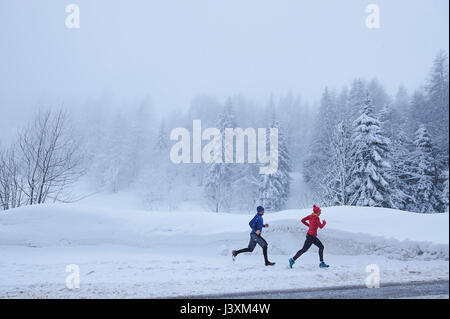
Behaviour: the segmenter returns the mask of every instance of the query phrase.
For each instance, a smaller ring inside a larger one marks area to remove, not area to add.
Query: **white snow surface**
[[[321,217],[328,223],[317,235],[325,246],[325,261],[332,267],[320,270],[317,249],[314,245],[298,260],[293,269],[287,267],[288,260],[302,247],[307,229],[300,221],[310,210],[290,210],[263,215],[270,228],[264,229],[263,236],[269,243],[269,258],[277,263],[274,267],[264,267],[261,248],[256,247],[254,253],[240,254],[233,263],[230,254],[231,250],[247,247],[249,239],[249,221],[254,215],[201,212],[194,209],[172,212],[159,212],[94,205],[70,204],[47,204],[9,210],[0,214],[0,298],[149,298],[186,296],[267,290],[365,284],[367,265],[375,264],[379,266],[381,282],[400,282],[449,278],[449,214],[419,214],[380,208],[354,207],[323,207]],[[66,288],[66,267],[69,263],[80,266],[80,289]]]

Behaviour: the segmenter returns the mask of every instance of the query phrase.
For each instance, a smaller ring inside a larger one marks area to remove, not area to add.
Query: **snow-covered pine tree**
[[[259,198],[260,177],[259,170],[259,165],[251,163],[244,163],[236,166],[235,178],[233,182],[233,192],[232,197],[233,197],[231,202],[234,208],[238,209],[240,211],[244,211],[252,213],[254,212],[256,206],[260,205]]]
[[[351,152],[352,148],[351,139],[351,133],[348,129],[348,126],[344,125],[344,122],[339,122],[333,133],[331,145],[331,161],[327,173],[321,182],[324,195],[323,202],[329,206],[336,205],[347,205],[349,201],[349,197],[348,188],[351,183],[351,174],[354,168],[355,164],[351,159]]]
[[[265,207],[267,210],[276,211],[280,210],[283,208],[289,197],[291,180],[290,173],[292,170],[288,147],[285,135],[278,121],[273,117],[269,127],[278,129],[278,168],[276,172],[272,174],[261,174],[260,179],[259,196],[261,205]],[[270,136],[267,136],[266,143],[266,150],[268,150],[270,146],[269,147]]]
[[[363,206],[388,207],[393,207],[392,195],[392,191],[390,183],[390,178],[388,171],[391,167],[387,159],[390,145],[390,140],[384,136],[380,123],[373,113],[373,109],[371,101],[368,95],[361,106],[360,115],[353,123],[353,129],[352,140],[353,148],[352,159],[355,163],[355,168],[352,173],[352,183],[349,188],[351,196],[349,203],[352,205]]]
[[[434,156],[436,173],[436,188],[438,193],[437,198],[441,199],[441,193],[445,188],[446,179],[443,177],[449,166],[449,81],[448,58],[446,52],[440,51],[434,59],[430,75],[425,87],[427,112],[425,119],[428,120],[427,127],[434,145]],[[440,200],[441,205],[434,208],[440,212],[445,211],[445,204]]]
[[[392,140],[396,138],[400,133],[408,133],[408,126],[411,123],[408,123],[409,113],[409,98],[406,89],[401,85],[398,90],[395,98],[393,103],[387,103],[382,107],[378,117],[381,122],[383,126],[383,130],[386,136]]]
[[[432,138],[439,150],[447,154],[448,159],[449,143],[449,81],[448,58],[447,54],[443,51],[440,51],[434,59],[432,68],[426,85],[427,115],[425,124],[426,124]]]
[[[442,178],[445,180],[443,189],[441,193],[440,200],[443,205],[443,211],[445,212],[449,212],[449,171],[447,168],[442,174]]]
[[[399,127],[402,132],[408,133],[408,126],[411,126],[410,107],[411,107],[410,102],[410,97],[406,88],[401,84],[398,89],[394,100],[392,105],[393,113],[393,117],[392,115],[393,120],[397,123],[397,127]]]
[[[154,147],[157,151],[164,151],[168,150],[169,146],[168,140],[169,132],[168,134],[166,127],[164,119],[163,121],[161,121],[161,122],[157,137],[156,143]]]
[[[407,210],[411,206],[414,201],[413,192],[411,191],[412,173],[412,166],[410,150],[412,143],[408,137],[408,134],[404,132],[406,124],[401,121],[402,117],[400,111],[398,103],[407,103],[406,92],[401,86],[394,104],[386,104],[382,109],[379,115],[380,120],[384,134],[388,137],[391,142],[389,150],[386,155],[391,167],[388,171],[391,178],[392,199],[394,204],[393,208],[402,209]]]
[[[277,119],[282,125],[286,141],[289,146],[289,152],[291,157],[296,159],[296,161],[292,161],[293,170],[297,171],[301,170],[301,166],[304,159],[305,154],[307,154],[306,149],[308,145],[308,138],[310,133],[311,119],[311,114],[299,96],[295,96],[290,92],[287,95],[281,98],[277,106]]]
[[[350,91],[344,88],[336,101],[334,115],[336,121],[329,123],[331,129],[329,133],[330,143],[325,152],[329,151],[328,160],[328,165],[322,169],[322,175],[320,180],[321,195],[316,200],[328,205],[348,205],[350,198],[349,187],[351,183],[351,175],[356,163],[351,160],[352,152],[352,145],[351,138],[352,122],[360,107],[364,100],[364,83],[359,79],[355,79],[352,84]]]
[[[127,177],[123,170],[127,167],[128,150],[126,146],[127,136],[126,132],[129,132],[128,124],[119,110],[115,115],[106,131],[106,137],[103,142],[96,158],[96,165],[94,173],[98,176],[100,187],[113,192],[117,192],[123,188]]]
[[[385,104],[381,109],[378,115],[379,120],[382,125],[385,135],[391,139],[395,134],[396,129],[395,126],[395,118],[394,111],[391,105]]]
[[[408,132],[412,139],[414,139],[417,130],[423,122],[428,116],[427,104],[425,96],[423,90],[418,89],[414,92],[411,98],[410,115],[411,122],[409,124],[409,130]]]
[[[230,99],[228,99],[225,104],[222,113],[219,114],[219,118],[216,126],[222,134],[220,162],[213,162],[208,165],[203,186],[204,184],[206,196],[212,207],[214,212],[218,212],[229,209],[230,199],[232,195],[232,183],[234,179],[234,164],[229,163],[225,163],[225,154],[231,152],[230,146],[226,149],[225,140],[225,128],[233,128],[236,126],[233,107]]]
[[[416,204],[414,189],[414,161],[412,160],[410,148],[412,144],[407,134],[400,131],[394,135],[394,136],[391,140],[391,148],[387,155],[388,159],[391,164],[391,169],[388,171],[391,177],[392,200],[394,204],[393,208],[412,211]]]
[[[404,210],[411,211],[416,204],[414,189],[414,185],[413,162],[411,158],[411,153],[407,146],[411,144],[406,134],[399,134],[392,143],[392,148],[388,155],[389,162],[391,163],[391,168],[389,172],[391,179],[392,199],[394,204],[393,208]]]
[[[275,99],[273,95],[274,94],[270,94],[269,100],[265,108],[263,115],[263,122],[266,123],[270,123],[274,117],[277,111],[277,108],[275,103]]]
[[[180,199],[175,197],[177,190],[173,186],[177,184],[175,181],[175,177],[177,166],[172,164],[169,160],[168,156],[169,152],[169,145],[168,140],[169,134],[166,130],[165,120],[162,120],[161,122],[156,140],[151,148],[151,156],[148,156],[147,161],[142,163],[141,171],[137,179],[137,185],[147,209],[160,209],[163,204],[167,203],[170,208],[170,203],[175,203]]]
[[[346,106],[345,118],[349,119],[351,122],[356,119],[357,115],[360,110],[360,106],[364,103],[366,96],[366,92],[364,82],[360,79],[354,79],[349,92],[347,105]]]
[[[349,120],[348,113],[349,97],[349,93],[348,89],[345,85],[337,96],[336,101],[336,123],[338,124],[345,121],[350,122]]]
[[[367,91],[369,94],[371,98],[373,107],[374,108],[374,112],[377,113],[386,105],[388,105],[392,104],[391,98],[390,97],[386,92],[385,88],[383,86],[378,80],[374,78],[367,85]]]
[[[137,179],[142,172],[144,166],[152,156],[152,139],[154,134],[152,130],[151,120],[154,115],[150,102],[145,98],[136,109],[128,121],[129,129],[125,132],[120,132],[125,136],[124,155],[126,158],[126,169],[123,169],[123,172],[126,176],[125,184],[135,184]]]
[[[433,155],[433,148],[431,138],[425,125],[421,125],[417,131],[414,143],[415,147],[414,156],[414,162],[415,166],[414,170],[415,180],[415,187],[414,191],[416,199],[416,204],[415,211],[422,213],[433,213],[438,212],[439,205],[438,196],[438,191],[436,187],[436,172],[435,163]]]
[[[312,134],[312,141],[309,147],[308,154],[303,165],[303,174],[305,182],[310,186],[316,200],[321,200],[324,195],[321,183],[331,163],[331,156],[330,152],[332,131],[337,122],[337,113],[335,99],[334,95],[326,87],[321,99],[321,101]]]

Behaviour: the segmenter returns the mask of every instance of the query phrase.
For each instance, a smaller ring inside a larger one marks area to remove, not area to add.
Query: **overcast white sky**
[[[20,118],[27,110],[40,104],[63,104],[71,106],[81,104],[87,99],[111,95],[118,100],[128,100],[150,95],[155,105],[167,109],[171,107],[188,107],[191,98],[198,93],[214,94],[221,98],[240,92],[251,98],[263,101],[270,93],[281,94],[290,90],[312,101],[318,99],[325,85],[338,88],[347,83],[355,76],[376,77],[390,90],[395,90],[401,82],[412,90],[422,83],[438,50],[443,49],[448,52],[449,42],[448,0],[391,0],[387,1],[335,0],[145,0],[52,0],[27,1],[19,0],[0,0],[0,133]],[[381,29],[369,29],[365,27],[366,7],[370,2],[380,6]],[[81,29],[67,29],[65,6],[70,3],[79,4]]]

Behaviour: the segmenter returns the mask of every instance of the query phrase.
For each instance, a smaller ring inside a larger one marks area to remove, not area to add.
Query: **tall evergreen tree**
[[[260,186],[259,190],[261,203],[266,209],[275,211],[283,208],[289,197],[291,180],[290,173],[292,170],[288,147],[286,142],[285,135],[276,119],[273,118],[270,125],[270,128],[277,128],[279,133],[278,136],[278,168],[276,172],[271,174],[260,174]],[[269,136],[267,139],[266,151],[270,148],[269,144],[270,138]]]
[[[414,189],[414,172],[413,174],[414,163],[411,158],[411,152],[408,147],[412,144],[406,134],[400,133],[393,138],[390,151],[388,154],[388,159],[391,164],[391,169],[388,171],[391,177],[391,188],[392,192],[393,208],[412,211],[416,204]]]
[[[440,51],[434,59],[432,68],[426,86],[427,111],[426,124],[432,137],[439,149],[446,153],[448,159],[449,143],[449,81],[448,58],[447,54],[443,51]]]
[[[367,87],[367,91],[371,97],[372,103],[374,110],[375,113],[378,113],[381,109],[387,105],[393,104],[390,97],[383,86],[378,80],[374,78],[368,83]]]
[[[337,118],[337,110],[334,95],[326,88],[322,95],[321,101],[313,129],[312,143],[311,143],[308,151],[308,155],[305,159],[303,173],[305,181],[309,184],[313,192],[318,199],[322,197],[322,193],[323,189],[320,183],[323,179],[330,164],[331,159],[331,155],[330,151],[332,131],[336,124]]]
[[[327,173],[321,182],[321,185],[324,189],[323,193],[325,194],[324,203],[330,206],[335,205],[348,205],[350,197],[349,191],[349,187],[351,183],[351,175],[355,165],[351,158],[351,152],[352,148],[351,139],[351,133],[348,129],[348,126],[344,125],[344,122],[340,122],[333,133],[331,147],[331,160],[329,169],[327,169]]]
[[[443,172],[442,177],[444,180],[444,185],[443,189],[441,193],[440,200],[443,205],[443,211],[445,212],[449,212],[449,171],[448,169]]]
[[[102,142],[101,147],[102,149],[96,157],[96,164],[93,168],[96,175],[98,176],[99,186],[113,192],[117,192],[122,189],[127,185],[129,181],[127,175],[129,168],[127,161],[129,154],[129,144],[127,143],[129,127],[121,112],[117,112],[114,116],[110,125],[106,131],[106,136]]]
[[[225,140],[225,128],[233,128],[236,126],[233,107],[231,100],[228,99],[225,104],[222,113],[219,114],[219,118],[216,126],[222,134],[220,161],[211,163],[208,165],[204,185],[207,199],[209,200],[215,212],[218,212],[224,209],[229,209],[230,199],[231,199],[234,176],[234,164],[229,163],[225,163],[225,154],[232,152],[233,145],[226,145]]]
[[[407,133],[404,132],[404,125],[401,124],[399,113],[394,107],[388,105],[383,108],[380,118],[382,124],[382,128],[391,142],[390,147],[387,153],[387,161],[391,164],[391,168],[387,170],[391,178],[392,199],[394,204],[393,208],[408,210],[409,208],[413,207],[415,202],[414,197],[414,193],[412,190],[413,185],[412,184],[413,178],[412,171],[413,163],[411,160],[411,150],[412,143]]]
[[[288,93],[285,97],[281,99],[277,108],[277,118],[283,129],[286,141],[289,146],[290,156],[299,159],[292,163],[294,170],[301,170],[302,161],[304,156],[306,153],[305,149],[307,146],[309,130],[311,119],[310,113],[306,110],[304,105],[299,97],[294,97],[292,93]]]
[[[366,91],[364,82],[360,79],[354,79],[349,92],[348,99],[347,107],[347,111],[345,115],[345,118],[352,122],[357,116],[359,114],[361,105],[364,103],[366,96]]]
[[[437,197],[441,203],[440,207],[434,207],[438,211],[445,211],[445,200],[441,198],[442,192],[445,188],[446,179],[444,177],[446,171],[448,171],[449,161],[449,81],[448,56],[444,51],[440,51],[434,59],[431,71],[425,87],[426,95],[427,113],[425,119],[430,135],[434,145],[434,154],[436,174],[436,185],[439,195]]]
[[[124,150],[126,158],[126,163],[127,168],[123,171],[128,177],[128,183],[130,184],[136,182],[137,178],[141,173],[142,168],[149,159],[153,157],[151,153],[152,149],[152,142],[153,134],[151,122],[153,114],[153,110],[149,101],[144,99],[136,109],[135,113],[131,117],[128,131],[119,133],[124,135],[126,139]]]
[[[374,116],[372,104],[368,95],[365,101],[361,106],[360,115],[353,123],[353,136],[352,134],[353,149],[352,160],[356,162],[356,166],[352,174],[352,183],[349,188],[351,194],[350,204],[360,206],[393,207],[392,195],[390,185],[390,177],[387,172],[391,167],[387,160],[390,144],[390,140],[383,135],[381,124]]]
[[[410,111],[410,97],[406,88],[401,84],[398,89],[394,100],[392,105],[393,113],[393,118],[396,122],[398,128],[407,133],[407,127],[411,124]]]
[[[433,213],[438,211],[439,203],[437,196],[436,181],[436,172],[435,163],[433,155],[433,148],[431,138],[425,125],[421,125],[417,131],[414,142],[415,148],[414,158],[415,166],[414,173],[416,177],[415,183],[416,205],[415,211],[422,213]]]
[[[164,151],[168,149],[168,137],[169,135],[166,128],[165,121],[163,120],[160,125],[156,143],[154,147],[156,150],[160,151]]]
[[[416,132],[425,119],[428,117],[428,113],[426,100],[425,95],[422,89],[417,89],[413,94],[411,98],[410,105],[410,118],[411,120],[407,128],[408,135],[414,140]]]

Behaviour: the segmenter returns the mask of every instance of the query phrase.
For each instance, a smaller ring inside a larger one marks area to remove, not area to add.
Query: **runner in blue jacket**
[[[232,250],[232,257],[234,262],[236,256],[241,253],[246,252],[252,252],[258,243],[262,247],[266,267],[267,266],[272,266],[276,264],[268,260],[267,254],[268,244],[261,235],[262,230],[265,226],[266,229],[269,225],[263,223],[264,208],[261,206],[257,206],[257,213],[253,219],[249,223],[252,230],[250,234],[250,241],[248,247],[240,250]]]

